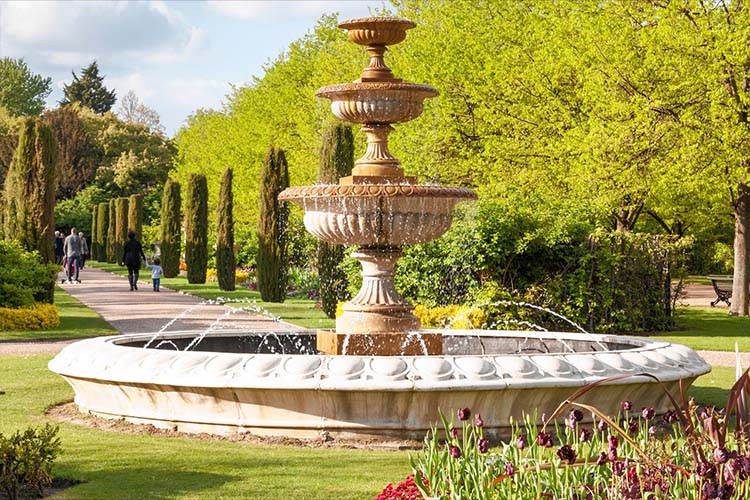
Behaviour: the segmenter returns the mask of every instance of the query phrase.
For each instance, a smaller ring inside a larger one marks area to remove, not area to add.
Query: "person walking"
[[[85,262],[90,256],[88,243],[84,236],[84,232],[79,232],[78,235],[81,241],[81,250],[80,267],[82,270],[85,266]]]
[[[64,241],[63,236],[61,232],[56,230],[54,233],[54,252],[57,265],[63,264],[64,250],[63,251]]]
[[[78,235],[75,227],[73,227],[69,236],[66,237],[63,244],[64,257],[66,260],[66,264],[68,283],[80,283],[79,275],[81,252],[81,241]]]
[[[152,276],[153,289],[156,293],[160,291],[160,278],[163,272],[163,269],[160,265],[160,260],[158,257],[153,259],[153,264],[146,263],[146,267],[150,268],[152,272],[151,278]]]
[[[137,284],[139,277],[139,272],[141,265],[141,258],[145,261],[146,259],[141,244],[136,238],[135,234],[132,230],[128,232],[128,240],[124,245],[124,251],[121,265],[127,266],[128,270],[128,276],[130,284],[130,290],[133,291],[138,289]]]

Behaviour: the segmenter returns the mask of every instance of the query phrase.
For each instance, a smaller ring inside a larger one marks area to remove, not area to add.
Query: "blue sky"
[[[168,135],[173,135],[190,113],[200,108],[219,108],[224,97],[230,90],[230,84],[243,84],[262,74],[263,64],[276,58],[290,43],[310,30],[322,13],[339,12],[341,19],[366,16],[385,2],[377,0],[318,1],[112,1],[98,2],[0,1],[0,57],[24,58],[32,71],[52,78],[54,89],[47,105],[54,108],[62,96],[62,85],[72,80],[71,70],[78,72],[96,58],[107,87],[116,89],[119,98],[132,89],[146,105],[159,113]]]

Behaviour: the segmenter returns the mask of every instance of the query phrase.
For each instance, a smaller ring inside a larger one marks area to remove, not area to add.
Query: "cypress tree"
[[[181,249],[181,221],[180,217],[181,205],[180,186],[178,182],[168,178],[164,186],[161,208],[161,242],[160,251],[161,263],[165,277],[175,277],[179,274],[179,270]]]
[[[230,291],[235,289],[235,271],[236,265],[234,251],[233,197],[232,188],[233,172],[231,168],[227,168],[222,178],[217,208],[217,231],[216,254],[217,277],[220,289]]]
[[[206,176],[201,174],[190,174],[188,180],[185,213],[185,226],[186,238],[185,257],[187,268],[187,278],[189,283],[194,284],[205,283],[208,254],[207,228],[208,222],[208,193]]]
[[[116,263],[121,256],[117,256],[117,240],[116,223],[117,219],[116,216],[115,199],[110,199],[108,209],[108,220],[109,222],[107,230],[107,236],[106,259],[108,263]]]
[[[94,205],[92,208],[92,220],[91,229],[88,240],[89,246],[90,259],[96,259],[97,244],[98,224],[98,205]]]
[[[128,206],[128,228],[134,232],[139,240],[143,242],[142,228],[143,210],[143,195],[139,194],[134,194],[129,197]]]
[[[124,249],[124,245],[127,240],[128,226],[127,224],[128,220],[128,199],[123,197],[116,199],[115,205],[116,211],[116,222],[115,226],[116,228],[116,253],[115,255],[118,262],[120,262],[122,258]]]
[[[328,128],[325,134],[321,151],[318,170],[318,182],[322,184],[336,184],[340,178],[351,174],[354,160],[354,139],[351,127],[339,123]],[[320,241],[318,245],[317,263],[320,285],[320,296],[322,309],[329,318],[335,318],[337,303],[348,298],[348,281],[345,272],[341,269],[340,265],[344,258],[344,246]]]
[[[98,203],[97,228],[97,234],[96,238],[97,242],[96,251],[97,251],[95,259],[102,262],[107,262],[107,239],[109,220],[108,203],[104,202]]]
[[[17,240],[25,250],[38,252],[42,263],[54,262],[54,218],[57,147],[49,127],[37,118],[26,118],[21,121],[19,129],[18,144],[6,175],[4,197],[4,235],[6,239]]]
[[[278,197],[279,193],[289,185],[288,165],[283,151],[272,146],[264,158],[259,185],[260,199],[260,207],[258,233],[259,245],[257,264],[258,286],[262,300],[270,302],[284,302],[286,295],[287,280],[286,257],[286,239],[285,230],[287,222],[288,210],[285,204],[279,202]]]

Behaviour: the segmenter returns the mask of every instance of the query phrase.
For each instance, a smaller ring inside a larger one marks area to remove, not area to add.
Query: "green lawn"
[[[82,304],[61,288],[55,287],[55,302],[58,307],[58,312],[60,316],[60,323],[57,328],[50,330],[18,331],[0,332],[0,341],[31,341],[48,340],[71,339],[114,334],[118,332],[95,312]]]
[[[219,297],[256,301],[258,306],[288,322],[307,328],[331,328],[335,327],[335,321],[326,317],[320,309],[315,307],[316,302],[305,298],[290,297],[283,303],[271,303],[262,301],[259,292],[240,287],[230,292],[220,290],[216,282],[201,284],[189,284],[184,276],[174,278],[163,278],[161,282],[162,286],[187,293],[206,299],[215,299]],[[90,262],[91,266],[121,275],[127,276],[127,269],[118,265],[98,262]],[[147,270],[142,270],[141,275],[141,280],[147,281],[149,276]],[[243,304],[235,304],[239,307]]]
[[[726,309],[717,309],[693,307],[679,308],[678,315],[678,329],[674,331],[661,333],[654,337],[686,345],[694,349],[704,350],[734,351],[736,341],[741,351],[746,352],[750,351],[750,317],[741,318],[729,316]]]

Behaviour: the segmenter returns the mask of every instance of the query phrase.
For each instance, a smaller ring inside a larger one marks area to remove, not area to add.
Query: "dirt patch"
[[[160,437],[173,438],[185,438],[209,441],[219,441],[236,442],[260,445],[267,445],[306,448],[329,448],[360,449],[370,451],[391,451],[418,450],[422,448],[422,442],[414,440],[384,441],[370,440],[346,440],[336,439],[327,435],[317,439],[299,439],[295,438],[258,436],[247,432],[241,432],[228,436],[209,434],[194,434],[165,429],[161,429],[149,424],[135,424],[122,419],[108,419],[80,412],[76,404],[72,402],[68,402],[48,408],[46,415],[54,420],[100,430],[120,432],[128,434],[142,434]]]

